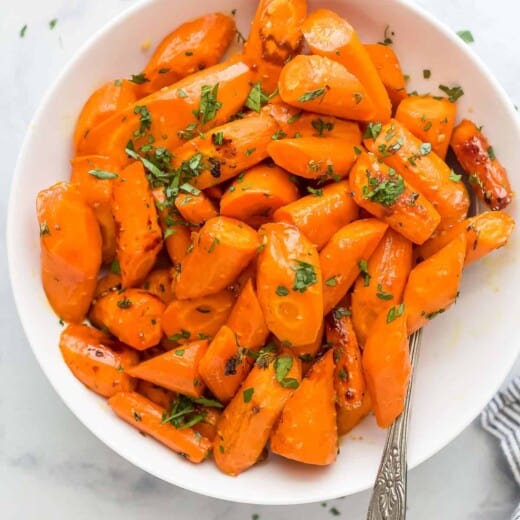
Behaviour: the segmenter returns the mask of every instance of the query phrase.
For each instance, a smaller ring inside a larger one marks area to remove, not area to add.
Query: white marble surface
[[[332,518],[330,507],[336,507],[343,519],[364,519],[368,495],[364,493],[327,503],[287,507],[265,507],[233,504],[202,497],[168,485],[135,468],[108,449],[80,424],[65,407],[52,389],[35,362],[16,316],[7,279],[4,232],[8,190],[18,151],[26,128],[42,95],[63,65],[95,30],[137,0],[0,0],[0,143],[3,154],[0,166],[1,243],[0,268],[4,276],[0,285],[0,329],[3,333],[0,355],[0,516],[3,520],[62,519],[113,519],[138,520],[152,518],[243,520],[258,514],[261,520],[308,520]],[[494,440],[475,422],[439,454],[411,472],[409,479],[409,518],[413,520],[499,520],[507,518],[520,498],[520,494]],[[502,83],[516,105],[520,105],[520,37],[518,27],[520,3],[515,0],[417,0],[454,30],[471,29],[477,41],[471,46],[481,56]],[[27,23],[28,27],[24,40],[19,37],[19,29]],[[59,20],[52,32],[47,23],[55,17]],[[183,0],[172,0],[172,8]],[[520,363],[512,373],[520,374]]]

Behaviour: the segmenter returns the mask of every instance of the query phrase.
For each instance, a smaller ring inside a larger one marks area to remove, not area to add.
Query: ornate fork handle
[[[411,376],[405,399],[404,409],[401,415],[397,418],[389,429],[380,466],[378,472],[368,510],[367,520],[404,520],[406,516],[407,474],[407,445],[408,423],[414,371],[421,341],[422,332],[420,330],[412,335],[410,342]]]

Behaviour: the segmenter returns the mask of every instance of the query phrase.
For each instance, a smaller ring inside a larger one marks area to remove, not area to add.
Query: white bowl
[[[227,12],[238,6],[237,20],[240,28],[246,35],[256,2],[231,0],[175,2],[168,0],[147,0],[127,11],[92,38],[63,72],[42,102],[26,137],[13,182],[9,208],[7,236],[10,274],[16,302],[23,326],[35,355],[54,388],[77,417],[98,437],[123,457],[144,470],[168,482],[202,494],[232,501],[265,504],[293,504],[325,500],[358,492],[371,486],[378,466],[385,436],[371,417],[341,441],[341,452],[335,465],[321,469],[288,462],[274,456],[237,478],[225,477],[211,462],[198,466],[190,464],[116,418],[103,400],[88,390],[73,377],[61,358],[58,343],[61,327],[46,300],[39,277],[39,242],[35,211],[35,198],[38,191],[69,175],[72,130],[75,118],[89,93],[103,82],[141,71],[147,58],[140,48],[142,40],[151,39],[154,44],[181,22],[212,10]],[[520,243],[516,232],[509,246],[466,270],[457,304],[447,313],[440,316],[426,328],[416,379],[409,443],[409,466],[416,466],[446,445],[470,423],[493,395],[513,364],[518,352],[515,330],[520,314],[520,270],[514,266],[520,251]],[[520,163],[520,128],[511,103],[488,71],[461,40],[423,11],[400,0],[311,0],[309,8],[329,7],[346,16],[358,30],[365,41],[381,41],[387,23],[395,33],[393,45],[401,59],[404,72],[411,76],[410,87],[421,92],[435,91],[438,84],[461,83],[466,93],[459,103],[459,116],[468,116],[484,126],[498,156],[512,174]],[[431,80],[423,80],[422,69],[432,70]],[[520,221],[517,203],[508,210]]]

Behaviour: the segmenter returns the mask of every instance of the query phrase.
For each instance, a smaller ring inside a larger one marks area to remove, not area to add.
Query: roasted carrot
[[[461,276],[465,258],[467,241],[465,233],[461,233],[439,251],[415,267],[410,273],[404,293],[403,301],[407,310],[408,333],[411,334],[425,325],[438,314],[442,313],[455,302],[458,295]]]
[[[334,353],[335,368],[333,381],[336,394],[336,404],[343,409],[355,409],[361,407],[365,392],[365,379],[362,368],[361,353],[351,319],[345,307],[336,307],[326,318],[326,333],[327,343],[331,345]]]
[[[274,215],[274,220],[287,222],[296,225],[300,230],[317,248],[321,249],[335,232],[358,217],[358,207],[354,202],[350,192],[348,181],[333,182],[322,189],[315,190],[314,194],[306,196],[278,209]]]
[[[376,116],[376,108],[366,90],[357,78],[343,65],[325,57],[318,56],[299,55],[284,66],[279,79],[279,89],[280,95],[284,102],[305,110],[354,120],[369,121]]]
[[[277,209],[296,200],[299,194],[298,188],[292,180],[287,172],[275,165],[265,164],[260,164],[248,170],[237,177],[222,197],[220,203],[220,211],[221,215],[232,217],[243,221],[254,227],[258,226],[270,220]]]
[[[127,289],[118,291],[110,291],[96,301],[89,314],[89,318],[96,326],[104,327],[120,340],[138,350],[144,350],[158,344],[162,337],[161,321],[165,306],[160,299],[146,291],[139,289]]]
[[[365,145],[389,166],[393,168],[407,182],[430,201],[441,217],[441,228],[448,228],[465,219],[469,206],[469,197],[463,183],[457,181],[450,169],[432,150],[431,143],[423,143],[399,122],[394,119],[384,126],[374,123],[368,126],[365,136]]]
[[[181,144],[185,135],[182,131],[191,125],[203,132],[214,126],[220,125],[241,108],[247,97],[252,74],[247,64],[238,57],[194,74],[176,83],[138,101],[125,109],[119,111],[92,129],[79,145],[79,152],[84,155],[91,154],[107,155],[124,165],[129,161],[125,149],[131,139],[136,150],[140,150],[141,146],[150,144],[151,136],[154,140],[155,153],[164,149],[172,150]]]
[[[196,298],[217,293],[231,283],[249,263],[255,255],[260,244],[257,234],[251,227],[237,220],[226,217],[217,217],[210,220],[203,226],[198,234],[194,234],[192,251],[182,260],[180,271],[176,283],[176,296],[180,299]]]
[[[189,300],[174,300],[169,304],[164,313],[162,319],[162,324],[165,334],[176,341],[185,343],[187,339],[210,338],[214,336],[222,325],[227,321],[234,303],[233,295],[227,289],[212,295]]]
[[[473,122],[465,119],[454,130],[450,144],[462,167],[469,176],[469,180],[476,193],[486,204],[491,210],[497,210],[504,209],[512,200],[513,194],[506,171],[495,155],[494,150],[485,136]]]
[[[150,382],[143,380],[138,380],[136,392],[140,394],[156,404],[160,406],[165,409],[169,409],[172,401],[175,397],[175,393],[162,387]]]
[[[336,418],[334,378],[334,367],[333,350],[329,350],[322,358],[315,362],[297,389],[287,402],[277,423],[270,436],[270,446],[272,452],[286,458],[309,464],[320,465],[329,465],[335,461],[338,451],[338,438]]]
[[[283,222],[266,224],[260,228],[259,233],[262,238],[263,248],[258,258],[257,271],[257,290],[268,328],[281,341],[288,341],[291,345],[300,346],[313,342],[320,330],[323,312],[322,279],[319,259],[317,251],[310,241],[294,226]]]
[[[352,320],[354,328],[361,345],[364,345],[373,324],[380,313],[401,302],[404,290],[412,265],[412,245],[410,241],[392,229],[389,228],[368,261],[367,268],[370,277],[369,284],[366,283],[365,278],[361,277],[356,280],[352,294]]]
[[[172,391],[193,397],[200,397],[204,390],[204,384],[200,376],[199,369],[199,364],[205,353],[208,347],[208,340],[198,340],[179,347],[145,361],[135,366],[129,370],[129,374],[134,377],[148,381]]]
[[[205,189],[226,181],[267,158],[267,146],[277,134],[278,126],[274,120],[267,112],[263,111],[259,114],[254,113],[246,118],[233,121],[214,129],[205,137],[199,136],[194,138],[175,150],[175,159],[174,163],[177,168],[188,170],[188,180],[199,189]]]
[[[211,13],[187,22],[181,25],[163,39],[153,53],[143,72],[144,83],[140,87],[140,95],[147,95],[172,84],[193,73],[217,64],[232,41],[236,33],[235,23],[232,17],[219,13]]]
[[[304,137],[272,141],[266,148],[269,155],[277,165],[296,175],[310,179],[338,179],[346,176],[349,172],[356,159],[356,154],[354,150],[355,143],[350,143],[336,137]]]
[[[141,288],[154,295],[163,301],[164,304],[168,305],[174,298],[174,296],[172,288],[173,274],[171,269],[156,269],[149,273],[149,274],[141,285]]]
[[[369,392],[366,391],[360,408],[352,409],[337,408],[337,415],[338,435],[341,436],[347,434],[359,424],[372,410],[372,404]]]
[[[493,251],[506,245],[514,229],[515,224],[513,218],[505,213],[498,211],[488,211],[469,218],[455,226],[436,235],[421,246],[417,252],[417,256],[422,260],[426,259],[437,252],[462,233],[466,234],[466,244],[465,266],[479,259]]]
[[[320,351],[323,345],[324,327],[324,323],[323,320],[320,329],[314,341],[310,343],[304,345],[298,346],[291,346],[291,349],[296,356],[302,361],[302,374],[304,375],[308,372]]]
[[[102,258],[102,239],[97,220],[93,211],[83,199],[77,186],[60,182],[38,193],[36,204],[37,216],[39,227],[41,254],[41,273],[43,287],[49,302],[55,313],[65,321],[82,322],[87,312],[95,289]]]
[[[407,334],[407,314],[401,305],[382,312],[375,321],[367,339],[363,353],[363,368],[377,423],[381,428],[388,428],[402,412],[411,370]]]
[[[445,98],[440,98],[426,95],[424,96],[410,96],[403,100],[399,105],[396,112],[395,118],[409,130],[416,137],[421,141],[431,143],[433,151],[442,159],[445,159],[453,130],[457,110],[456,105]]]
[[[218,212],[213,202],[201,191],[197,191],[193,190],[193,193],[179,193],[175,200],[175,206],[182,217],[191,224],[200,225],[208,220],[217,216]]]
[[[126,371],[139,362],[139,356],[135,351],[113,340],[108,336],[94,328],[84,325],[70,324],[62,333],[60,337],[60,348],[64,361],[76,378],[93,391],[105,397],[110,397],[118,392],[135,390],[135,382]]]
[[[154,202],[143,167],[140,162],[135,162],[124,169],[114,183],[113,189],[112,210],[116,226],[116,250],[121,270],[122,282],[124,287],[130,287],[140,284],[151,270],[162,247],[162,234],[157,219],[157,213]]]
[[[320,263],[322,271],[323,285],[323,296],[324,314],[330,312],[334,306],[338,304],[360,273],[365,274],[367,262],[379,243],[388,227],[385,223],[375,219],[364,219],[355,221],[343,227],[333,235],[320,254]]]
[[[214,458],[219,469],[227,474],[235,476],[246,470],[258,461],[267,442],[272,429],[284,406],[300,382],[301,376],[300,361],[287,349],[278,353],[268,350],[262,353],[240,389],[223,412],[217,424],[217,433],[214,443]]]
[[[172,450],[180,454],[192,463],[200,463],[206,459],[211,448],[211,442],[191,428],[178,429],[171,424],[162,422],[167,410],[135,392],[120,392],[109,399],[108,404],[119,417],[140,431],[154,438]]]
[[[326,9],[318,9],[307,18],[302,28],[305,39],[312,52],[336,61],[346,67],[362,84],[374,107],[375,111],[370,119],[385,122],[391,118],[391,103],[386,90],[376,68],[369,54],[363,45],[355,29],[344,19],[334,12]],[[362,98],[358,104],[362,104]]]
[[[193,426],[193,429],[201,435],[206,438],[213,442],[215,438],[216,434],[216,426],[221,414],[221,410],[217,408],[211,407],[202,407],[201,411],[204,415],[204,419]]]
[[[97,280],[97,285],[93,297],[94,304],[96,300],[112,291],[119,291],[122,287],[120,274],[115,273],[111,271]]]
[[[209,187],[203,192],[211,199],[215,201],[221,199],[224,193],[224,188],[220,185],[217,185]]]
[[[91,130],[117,112],[124,109],[138,99],[137,84],[131,82],[127,80],[117,80],[108,82],[96,90],[89,98],[83,107],[76,123],[73,139],[74,145],[74,151],[77,153],[79,145],[83,140],[87,138]]]
[[[354,201],[364,209],[385,222],[396,231],[414,243],[421,244],[433,235],[441,220],[439,213],[427,199],[392,168],[381,162],[372,154],[363,153],[354,166],[350,175],[350,186]]]

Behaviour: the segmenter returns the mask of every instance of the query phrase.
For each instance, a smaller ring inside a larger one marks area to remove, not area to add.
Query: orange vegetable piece
[[[174,299],[174,296],[172,288],[173,274],[171,269],[154,269],[147,277],[141,285],[141,288],[156,296],[167,305]]]
[[[240,273],[249,263],[255,255],[259,246],[259,240],[255,231],[247,225],[237,220],[226,217],[217,217],[209,220],[193,238],[193,250],[182,260],[180,272],[178,276],[175,289],[177,298],[181,299],[196,298],[217,293],[233,282]]]
[[[216,185],[210,187],[205,190],[204,191],[207,196],[211,199],[216,200],[220,200],[224,193],[224,188],[220,185]]]
[[[146,291],[139,289],[127,289],[122,291],[112,291],[97,300],[91,310],[89,317],[96,326],[105,327],[121,341],[139,350],[144,350],[158,344],[162,336],[161,321],[165,306],[160,299]]]
[[[148,381],[142,380],[138,380],[136,392],[140,394],[156,404],[165,409],[169,409],[171,405],[171,401],[175,398],[175,393],[168,390]]]
[[[395,315],[390,315],[385,311],[378,316],[368,336],[363,353],[363,368],[377,423],[381,428],[388,428],[403,410],[405,397],[409,381],[411,371],[407,333],[407,314],[399,307],[394,307]]]
[[[375,219],[365,219],[355,221],[343,227],[333,235],[320,254],[320,260],[323,282],[323,298],[324,314],[330,312],[346,293],[359,274],[364,262],[368,261],[387,229],[387,224]]]
[[[257,293],[269,330],[282,341],[289,341],[291,345],[299,346],[312,343],[318,334],[321,326],[323,311],[322,278],[318,253],[312,244],[296,227],[283,222],[266,224],[260,228],[259,233],[265,246],[259,255],[257,267]]]
[[[113,291],[117,291],[121,289],[121,276],[118,274],[112,272],[108,272],[107,274],[97,280],[97,285],[93,297],[94,301],[105,295],[109,292]]]
[[[117,112],[127,107],[138,99],[137,90],[137,85],[127,80],[118,80],[105,83],[92,94],[84,105],[76,123],[73,139],[74,145],[74,151],[77,153],[79,145],[82,141],[87,138],[91,130]]]
[[[270,445],[272,452],[286,458],[308,464],[321,465],[329,465],[335,461],[338,453],[338,438],[336,418],[334,379],[334,367],[333,350],[329,350],[322,358],[315,362],[298,388],[286,403],[279,420],[271,434]]]
[[[305,110],[354,120],[369,121],[375,118],[376,108],[366,90],[357,78],[343,65],[325,57],[319,56],[298,55],[283,67],[279,81],[279,89],[280,95],[284,102]]]
[[[454,129],[450,145],[462,167],[469,176],[470,183],[478,196],[492,210],[504,209],[512,200],[513,194],[506,171],[495,155],[494,151],[486,137],[476,126],[472,121],[465,119]]]
[[[197,398],[201,396],[204,390],[204,384],[200,376],[199,369],[199,364],[205,353],[208,347],[208,340],[199,340],[184,345],[147,360],[132,368],[128,373],[133,377],[146,380],[169,390],[193,397]]]
[[[497,211],[488,211],[467,219],[453,227],[437,234],[425,243],[419,248],[417,253],[419,258],[426,259],[437,252],[462,233],[466,233],[466,252],[464,265],[466,266],[488,254],[493,251],[506,245],[514,229],[515,224],[513,218],[505,213]]]
[[[342,181],[329,184],[316,194],[311,194],[278,209],[274,215],[274,221],[283,221],[297,226],[300,230],[317,248],[321,249],[335,232],[358,217],[358,207],[354,202],[350,193],[348,181]]]
[[[350,186],[355,202],[364,209],[385,222],[396,231],[413,242],[419,244],[423,243],[433,235],[441,220],[440,215],[426,197],[419,192],[398,174],[384,163],[379,162],[374,155],[364,153],[359,158],[352,170],[350,177]]]
[[[225,290],[212,295],[189,300],[173,300],[168,306],[163,314],[162,323],[165,334],[169,337],[177,337],[181,340],[200,337],[213,337],[219,329],[227,320],[230,314],[235,300],[229,291]]]
[[[292,182],[288,173],[284,170],[275,165],[261,164],[248,170],[238,177],[234,181],[222,197],[220,203],[220,211],[221,215],[232,217],[243,221],[255,227],[267,222],[272,218],[274,212],[280,207],[295,201],[298,197],[298,187]]]
[[[81,322],[86,314],[96,287],[97,278],[101,263],[102,240],[97,220],[93,211],[84,201],[77,186],[60,182],[38,193],[36,206],[40,235],[42,284],[49,302],[55,313],[66,322]]]
[[[311,367],[323,344],[324,323],[323,320],[319,332],[314,341],[308,344],[299,346],[291,346],[291,349],[296,356],[302,361],[302,374],[304,375],[308,372]]]
[[[372,410],[372,404],[370,394],[366,391],[360,407],[353,409],[337,408],[337,415],[338,435],[341,436],[347,434],[357,426]]]
[[[84,325],[71,324],[60,335],[60,349],[65,362],[75,377],[91,390],[105,397],[109,397],[120,391],[132,391],[135,387],[135,381],[125,372],[139,362],[139,355],[133,350],[112,340],[108,336],[94,328]]]
[[[215,438],[216,434],[216,425],[220,417],[221,412],[218,408],[210,407],[202,407],[202,412],[205,416],[203,421],[199,422],[193,426],[193,429],[201,435],[206,438],[213,442]]]
[[[185,220],[195,225],[199,225],[214,217],[218,216],[218,212],[213,202],[201,191],[196,194],[179,193],[175,200],[175,205],[178,211]]]
[[[267,148],[267,152],[276,164],[294,174],[309,179],[345,177],[349,172],[356,159],[354,148],[355,143],[345,143],[343,139],[332,137],[301,137],[303,138],[285,139],[271,142]]]
[[[191,428],[178,429],[167,423],[161,423],[166,410],[136,392],[120,392],[109,399],[108,404],[119,417],[140,431],[154,438],[172,450],[182,455],[191,462],[200,463],[206,459],[211,447],[211,442]]]
[[[193,73],[217,64],[234,38],[236,33],[235,23],[232,17],[219,13],[211,13],[187,22],[178,27],[161,41],[144,69],[144,76],[148,81],[142,84],[140,90],[142,95],[148,95],[164,87],[168,86]]]
[[[399,105],[396,112],[395,118],[409,130],[416,137],[423,142],[430,142],[433,150],[441,159],[445,160],[453,129],[455,122],[457,109],[456,104],[451,102],[447,99],[429,96],[410,96],[403,100]]]
[[[352,294],[352,320],[354,328],[361,345],[364,345],[370,330],[378,315],[401,302],[404,290],[412,265],[412,245],[410,241],[392,229],[388,229],[368,261],[368,271],[370,278],[368,286],[362,276],[356,280]]]
[[[259,358],[240,389],[224,410],[217,424],[217,434],[215,438],[213,454],[218,468],[226,474],[236,476],[255,464],[261,456],[272,429],[281,412],[301,378],[301,363],[289,350],[283,350],[279,353],[267,352]]]
[[[157,219],[157,214],[153,197],[150,190],[143,166],[140,162],[134,162],[123,170],[114,184],[112,209],[117,231],[116,242],[117,256],[120,264],[123,287],[130,287],[140,284],[146,277],[151,270],[162,247],[162,234]]]
[[[344,19],[334,12],[326,9],[318,9],[309,16],[304,23],[302,28],[305,39],[313,53],[324,56],[341,64],[361,82],[375,109],[374,113],[369,119],[387,122],[391,116],[391,105],[390,100],[376,67],[354,28]],[[362,98],[359,104],[363,104]]]
[[[461,233],[449,243],[439,251],[415,267],[410,273],[404,294],[403,300],[407,310],[408,318],[408,333],[411,334],[425,325],[436,316],[444,311],[454,303],[458,295],[461,276],[465,258],[467,241],[465,233]]]

